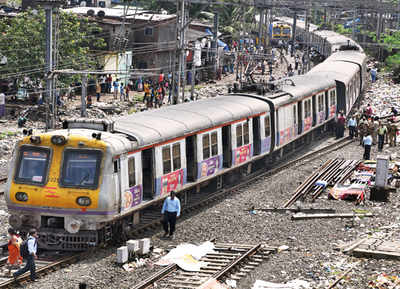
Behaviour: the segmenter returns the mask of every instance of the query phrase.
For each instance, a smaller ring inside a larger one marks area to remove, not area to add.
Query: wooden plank
[[[361,214],[348,213],[334,214],[305,214],[299,213],[292,216],[292,220],[297,220],[312,219],[331,218],[344,218],[363,217],[371,217],[375,216],[371,213]]]
[[[358,249],[353,250],[353,253],[368,255],[375,255],[379,257],[393,257],[400,258],[400,252],[395,252],[377,251],[377,250],[375,251],[363,249],[358,248]]]
[[[363,238],[365,239],[362,239],[358,241],[350,246],[346,248],[341,252],[346,253],[352,252],[355,248],[357,248],[358,247],[365,242],[368,238]]]

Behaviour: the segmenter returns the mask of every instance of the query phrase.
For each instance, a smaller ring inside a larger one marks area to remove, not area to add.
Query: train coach
[[[275,159],[312,140],[315,135],[325,132],[334,119],[338,110],[348,113],[364,87],[365,71],[365,54],[361,51],[338,51],[305,75],[296,76],[283,81],[274,92],[263,95],[251,92],[245,93],[236,93],[125,116],[117,119],[113,122],[79,119],[64,122],[64,129],[38,134],[27,131],[27,135],[17,143],[11,160],[5,194],[10,215],[9,224],[22,232],[34,226],[39,230],[39,247],[54,250],[82,250],[106,241],[117,235],[121,235],[140,222],[144,209],[158,203],[173,190],[181,194],[188,194],[193,191],[200,192],[206,186],[216,189],[245,177],[258,167],[271,164]]]

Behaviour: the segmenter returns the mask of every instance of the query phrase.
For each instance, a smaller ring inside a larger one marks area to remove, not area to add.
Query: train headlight
[[[15,195],[16,200],[23,202],[29,201],[28,200],[28,195],[24,192],[17,192]]]
[[[31,143],[35,144],[39,144],[41,143],[41,139],[40,136],[31,136],[30,139]]]
[[[91,204],[91,199],[88,197],[78,197],[76,200],[77,204],[81,206],[90,206]]]
[[[64,136],[60,135],[55,135],[51,137],[51,143],[55,145],[62,145],[66,144],[67,140]]]

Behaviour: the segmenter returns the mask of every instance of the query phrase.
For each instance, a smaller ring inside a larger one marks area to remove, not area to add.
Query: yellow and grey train
[[[349,113],[364,87],[366,57],[362,49],[350,50],[343,48],[305,75],[291,77],[274,92],[262,95],[255,93],[235,93],[124,116],[113,121],[78,119],[64,122],[62,129],[40,134],[28,134],[16,144],[10,166],[5,194],[10,216],[9,224],[16,229],[23,231],[33,227],[39,230],[39,247],[52,250],[82,250],[106,241],[116,235],[120,235],[141,223],[145,216],[147,207],[157,204],[173,190],[181,194],[201,193],[206,186],[220,187],[272,162],[272,160],[311,140],[316,134],[323,133],[334,119],[338,110]]]

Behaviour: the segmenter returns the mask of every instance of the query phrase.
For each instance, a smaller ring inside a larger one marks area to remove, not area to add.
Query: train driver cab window
[[[265,136],[265,137],[269,137],[271,133],[270,122],[270,116],[268,115],[269,116],[265,116],[264,122]]]
[[[98,188],[98,183],[99,177],[101,160],[102,156],[102,151],[96,150],[66,149],[64,155],[62,169],[61,185],[65,187],[89,188],[94,189]]]
[[[49,163],[50,155],[50,149],[36,147],[22,146],[19,153],[19,160],[18,165],[15,176],[15,182],[20,183],[24,183],[42,185],[45,183],[47,175]]]
[[[132,157],[128,159],[128,170],[129,184],[129,188],[131,188],[135,186],[136,185],[135,164],[135,159],[136,158]]]

